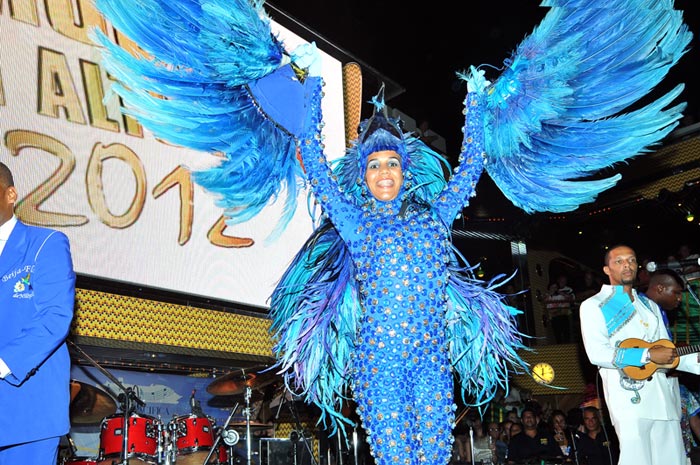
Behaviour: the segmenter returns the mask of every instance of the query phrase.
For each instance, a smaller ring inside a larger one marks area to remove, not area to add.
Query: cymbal
[[[207,386],[206,391],[211,394],[216,395],[234,395],[243,394],[248,386],[254,390],[259,389],[272,383],[281,378],[273,371],[260,372],[266,368],[264,367],[256,369],[238,370],[219,377]]]
[[[115,413],[117,409],[116,401],[105,392],[94,386],[75,380],[71,380],[70,385],[71,398],[70,409],[71,424],[92,424],[101,422],[102,419]]]

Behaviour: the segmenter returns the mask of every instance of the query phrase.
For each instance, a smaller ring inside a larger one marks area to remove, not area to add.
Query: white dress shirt
[[[0,259],[1,259],[3,250],[6,243],[9,237],[17,222],[17,218],[13,215],[10,219],[0,226]],[[0,379],[3,379],[12,372],[1,357],[0,359]]]

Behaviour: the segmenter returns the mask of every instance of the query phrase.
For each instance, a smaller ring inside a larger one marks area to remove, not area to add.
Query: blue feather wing
[[[158,138],[199,151],[215,153],[222,157],[215,167],[194,173],[195,181],[217,196],[217,204],[224,209],[230,223],[249,220],[282,194],[286,194],[283,217],[274,235],[280,232],[293,215],[303,174],[296,158],[294,131],[303,113],[304,87],[290,65],[284,65],[284,46],[272,32],[269,19],[260,1],[238,0],[96,0],[96,6],[119,31],[137,44],[141,52],[132,54],[112,42],[102,33],[95,33],[95,39],[103,48],[103,66],[117,81],[112,88],[123,100],[126,113],[133,116]]]
[[[566,212],[592,200],[601,192],[615,185],[620,175],[591,180],[593,174],[648,150],[676,127],[686,104],[671,105],[684,88],[680,85],[651,103],[643,103],[646,96],[657,86],[686,51],[692,37],[683,21],[681,12],[674,9],[671,0],[643,0],[581,1],[547,0],[542,5],[552,7],[532,33],[521,42],[506,64],[505,69],[492,84],[485,80],[483,72],[473,68],[462,76],[479,95],[484,107],[487,171],[509,200],[527,212],[540,211]]]
[[[319,422],[330,428],[331,434],[335,434],[340,424],[352,424],[342,413],[341,402],[346,396],[351,373],[351,354],[355,346],[355,340],[361,314],[350,253],[329,220],[324,220],[295,257],[273,292],[271,299],[271,331],[274,343],[273,351],[277,362],[273,368],[283,374],[287,387],[301,395],[306,402],[316,404],[322,410]]]
[[[502,275],[494,277],[489,283],[476,279],[471,271],[474,267],[460,265],[459,254],[456,250],[450,264],[450,276],[447,288],[448,306],[446,311],[448,351],[465,404],[484,408],[495,396],[499,388],[507,392],[509,388],[509,376],[515,373],[529,373],[529,367],[517,352],[529,350],[523,343],[525,336],[517,329],[517,316],[521,311],[506,304],[503,296],[495,290],[510,279]]]

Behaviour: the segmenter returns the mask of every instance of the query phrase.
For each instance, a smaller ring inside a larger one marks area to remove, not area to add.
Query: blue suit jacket
[[[54,230],[26,225],[18,221],[0,255],[0,356],[12,371],[4,380],[0,380],[0,446],[65,435],[70,429],[69,409],[70,397],[70,358],[65,341],[73,316],[75,296],[75,280],[68,238],[62,233]]]

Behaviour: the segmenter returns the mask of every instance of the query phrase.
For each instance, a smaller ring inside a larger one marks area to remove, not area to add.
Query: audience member
[[[415,132],[419,139],[423,141],[426,144],[432,146],[438,138],[438,134],[433,131],[430,127],[430,122],[426,119],[422,119],[419,123]]]
[[[550,422],[549,426],[552,433],[557,444],[561,450],[561,454],[565,459],[569,459],[573,457],[574,445],[573,446],[574,439],[571,431],[568,426],[566,414],[561,410],[558,409],[553,411],[550,417]]]
[[[553,435],[545,429],[539,427],[537,413],[530,407],[525,407],[521,415],[522,432],[511,437],[508,449],[508,463],[513,464],[534,459],[539,460],[558,459],[562,459],[563,455]]]
[[[698,438],[700,438],[700,402],[697,393],[687,387],[682,380],[679,380],[679,388],[681,403],[681,428],[687,457],[691,457],[692,451],[698,448]]]
[[[522,423],[520,421],[512,423],[509,429],[509,444],[513,437],[517,435],[522,433],[523,429]]]
[[[700,278],[700,264],[697,263],[697,260],[700,259],[700,255],[696,253],[691,252],[691,247],[687,244],[680,244],[677,254],[677,258],[679,261],[688,260],[695,260],[696,263],[689,265],[684,266],[681,268],[681,272],[684,276],[686,280],[691,280]]]
[[[467,424],[470,429],[467,444],[467,448],[466,461],[472,463],[487,462],[492,461],[492,450],[489,443],[490,436],[484,429],[482,421],[479,415],[472,415],[467,418]]]
[[[583,420],[585,431],[583,434],[577,434],[574,438],[579,461],[588,465],[616,465],[619,457],[619,445],[614,431],[603,428],[600,412],[596,407],[590,406],[583,409]]]
[[[520,415],[517,409],[513,408],[513,409],[509,410],[506,416],[507,420],[512,422],[513,423],[520,423]]]
[[[583,301],[599,292],[602,282],[596,274],[589,270],[588,270],[583,273],[581,284],[574,290],[575,300],[575,304],[574,306],[577,312],[580,306]]]
[[[550,284],[547,295],[545,297],[545,318],[551,325],[554,336],[557,343],[571,343],[571,325],[572,309],[575,297],[572,288],[568,286],[566,275],[560,275],[556,282]]]
[[[492,452],[492,462],[496,464],[504,464],[506,459],[508,447],[503,431],[503,426],[497,422],[489,422],[487,426],[487,431],[489,438],[489,446]]]
[[[467,460],[469,437],[468,431],[461,428],[455,428],[453,431],[454,441],[452,447],[452,454],[450,462],[451,465],[467,465],[468,461]]]
[[[577,408],[571,408],[567,413],[567,424],[569,428],[573,431],[583,432],[584,430],[582,411],[581,408],[575,407]]]

